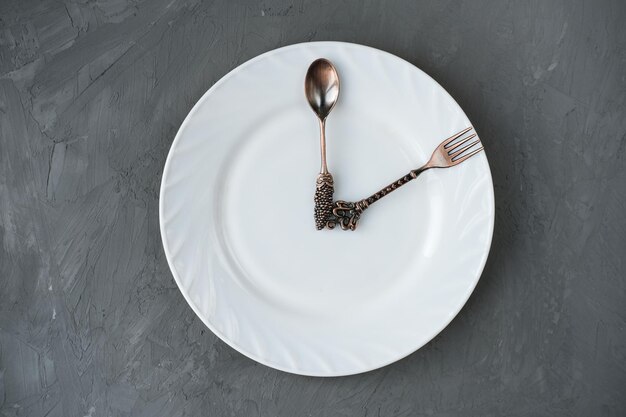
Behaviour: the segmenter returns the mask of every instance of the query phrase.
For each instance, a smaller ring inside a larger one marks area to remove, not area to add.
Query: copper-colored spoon
[[[314,214],[317,230],[323,229],[332,214],[334,184],[332,175],[328,171],[326,157],[325,123],[327,117],[337,102],[339,91],[339,78],[336,69],[330,61],[322,58],[316,60],[310,65],[305,78],[305,95],[312,109],[319,119],[320,129],[321,169],[316,181],[316,189],[314,198],[315,204]]]

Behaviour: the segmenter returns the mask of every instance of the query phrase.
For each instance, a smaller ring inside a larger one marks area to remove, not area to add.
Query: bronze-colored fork
[[[406,175],[367,198],[353,203],[339,200],[333,203],[333,214],[326,224],[326,227],[332,229],[338,225],[345,230],[355,230],[362,213],[365,210],[372,204],[408,182],[418,177],[422,172],[434,168],[448,168],[459,164],[483,150],[479,138],[469,143],[467,143],[476,137],[476,133],[472,133],[473,127],[471,126],[446,139],[435,149],[428,162],[421,167],[411,171]]]

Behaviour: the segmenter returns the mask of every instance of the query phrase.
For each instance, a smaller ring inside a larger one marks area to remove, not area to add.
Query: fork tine
[[[443,142],[444,147],[452,141],[458,138],[469,131],[474,127],[471,126],[453,135],[447,139]]]
[[[472,147],[480,143],[480,140],[477,140],[459,149],[454,151],[455,152],[450,153],[450,155],[453,159],[456,156],[458,156]]]
[[[453,162],[455,165],[460,163],[466,160],[476,154],[480,152],[485,148],[481,146],[481,147],[455,160],[453,160]]]
[[[447,148],[449,154],[453,153],[454,150],[468,141],[477,136],[475,135],[477,134],[472,134],[466,138],[457,142],[456,142],[449,147],[451,148]]]

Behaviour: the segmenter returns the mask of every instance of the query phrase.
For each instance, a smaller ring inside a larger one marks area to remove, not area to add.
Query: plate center
[[[330,230],[316,231],[313,218],[313,195],[319,164],[319,142],[315,117],[305,109],[295,108],[277,112],[280,116],[264,118],[262,123],[239,142],[226,164],[222,194],[214,197],[221,203],[226,252],[239,270],[243,285],[270,303],[302,313],[331,315],[344,314],[344,305],[365,309],[376,309],[376,304],[404,280],[417,280],[430,247],[437,244],[428,240],[440,235],[440,220],[434,214],[442,193],[437,182],[422,178],[401,188],[370,207],[364,214],[356,231]],[[335,179],[335,199],[354,201],[368,196],[417,166],[424,157],[416,139],[394,130],[390,122],[365,113],[353,115],[361,123],[330,117],[327,132],[329,168]]]

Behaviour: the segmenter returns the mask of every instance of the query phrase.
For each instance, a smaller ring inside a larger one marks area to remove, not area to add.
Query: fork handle
[[[395,181],[390,184],[369,197],[358,202],[362,206],[364,210],[370,205],[414,179],[418,177],[425,169],[423,168],[419,168],[411,171],[409,173]]]
[[[369,206],[390,193],[419,176],[428,167],[422,167],[411,171],[406,175],[400,178],[369,197],[358,201],[354,203],[340,200],[334,202],[332,208],[332,214],[326,218],[326,227],[332,229],[338,225],[345,230],[355,230],[361,215]]]

